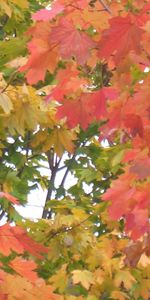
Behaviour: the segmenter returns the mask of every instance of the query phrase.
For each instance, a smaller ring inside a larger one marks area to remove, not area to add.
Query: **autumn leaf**
[[[12,11],[11,7],[9,6],[5,0],[2,0],[0,4],[0,8],[10,17],[11,17]]]
[[[59,125],[60,126],[55,126],[51,132],[52,133],[43,132],[45,131],[36,134],[32,142],[32,146],[35,147],[40,144],[42,151],[46,152],[51,148],[55,149],[54,150],[60,158],[62,156],[65,150],[66,150],[70,153],[74,153],[75,147],[74,141],[76,140],[76,133],[73,131],[71,131],[64,127]]]
[[[29,59],[26,64],[19,69],[22,72],[27,71],[26,77],[29,84],[35,84],[40,80],[44,80],[46,72],[48,69],[51,73],[55,70],[58,60],[57,52],[56,49],[56,45],[50,43],[50,37],[49,39],[51,29],[49,23],[43,22],[38,22],[33,28],[28,31],[28,34],[33,36],[33,38],[28,44],[28,49],[30,53]]]
[[[38,279],[38,278],[35,268],[36,270],[37,266],[35,262],[31,260],[22,259],[21,257],[17,257],[11,261],[9,265],[20,275],[23,277],[27,278],[29,281],[34,282]]]
[[[94,48],[95,46],[95,42],[85,33],[75,28],[72,22],[64,18],[61,18],[61,20],[58,25],[58,26],[53,27],[50,37],[51,42],[55,44],[59,44],[60,50],[60,54],[63,59],[71,59],[74,55],[78,63],[82,65],[86,62],[90,55],[90,49]]]
[[[52,100],[62,101],[65,97],[66,95],[68,98],[74,96],[74,92],[76,94],[81,92],[87,84],[87,80],[85,78],[81,78],[79,77],[80,73],[76,68],[76,66],[73,66],[69,64],[68,65],[65,70],[59,70],[56,77],[57,81],[58,81],[56,86],[52,89],[50,93],[46,98],[46,103]]]
[[[20,7],[20,8],[25,9],[29,7],[29,3],[28,0],[20,0],[18,3],[18,0],[11,0],[11,2],[12,2]]]
[[[75,270],[72,272],[73,276],[73,283],[76,284],[81,283],[84,288],[88,290],[89,289],[91,284],[94,284],[94,279],[93,275],[90,271],[86,270]]]
[[[118,93],[114,90],[110,88],[102,88],[102,89],[96,92],[90,93],[82,93],[79,99],[64,100],[62,101],[62,105],[57,108],[57,116],[59,119],[65,117],[67,117],[67,123],[70,128],[73,128],[79,124],[80,124],[83,129],[87,128],[89,124],[96,120],[98,121],[105,117],[106,117],[106,102],[109,98],[110,99],[112,100],[116,98],[117,94]]]
[[[114,291],[111,293],[111,297],[112,299],[121,300],[129,299],[129,297],[126,293],[119,291]]]
[[[40,279],[38,279],[36,283],[34,285],[31,283],[25,278],[15,275],[16,276],[9,274],[6,273],[2,283],[0,287],[0,293],[5,296],[6,294],[7,298],[3,297],[2,299],[15,299],[22,300],[20,299],[31,300],[48,300],[50,299],[55,300],[59,299],[59,296],[53,293],[53,291],[51,287],[45,284],[44,280]]]
[[[5,198],[9,201],[13,203],[14,204],[19,204],[19,200],[15,197],[6,192],[0,192],[0,198],[4,197]]]
[[[121,270],[115,275],[114,282],[115,286],[118,287],[122,284],[123,284],[126,289],[131,289],[132,286],[134,282],[136,282],[135,278],[134,278],[128,270]]]
[[[55,290],[57,290],[61,293],[65,292],[65,291],[67,287],[67,272],[66,270],[67,266],[65,263],[59,270],[57,273],[50,277],[49,282],[51,283]]]
[[[131,166],[130,171],[138,175],[139,179],[143,179],[149,176],[150,176],[150,159],[142,159],[144,160],[140,160],[136,162],[135,163],[135,164]]]
[[[129,128],[132,136],[136,136],[138,134],[141,138],[143,135],[143,125],[141,117],[135,114],[131,114],[129,113],[124,116],[123,120],[125,127]]]
[[[37,243],[30,238],[22,228],[18,227],[17,226],[13,227],[8,224],[4,224],[6,225],[1,226],[0,243],[0,251],[3,255],[7,256],[11,254],[11,251],[14,251],[19,254],[23,254],[25,250],[26,251],[35,256],[42,258],[41,252],[42,253],[47,253],[48,251],[46,247]]]
[[[102,37],[99,43],[99,57],[102,58],[107,58],[111,55],[114,54],[115,59],[116,63],[119,63],[123,57],[124,58],[130,51],[135,51],[137,54],[141,52],[141,39],[143,31],[138,25],[134,16],[130,14],[129,14],[125,17],[118,16],[110,19],[109,21],[110,27],[102,32]]]
[[[127,266],[135,267],[137,264],[140,258],[143,251],[142,247],[142,243],[139,241],[135,242],[133,242],[129,243],[129,244],[124,250],[124,251],[126,255],[125,260],[125,264],[129,265]]]
[[[13,105],[11,101],[11,100],[7,94],[1,93],[0,96],[0,105],[5,113],[8,114],[9,114],[12,109],[13,109]]]
[[[64,6],[57,1],[57,2],[55,1],[50,8],[46,9],[42,9],[32,15],[33,20],[40,21],[48,21],[53,19],[54,18],[64,10]]]

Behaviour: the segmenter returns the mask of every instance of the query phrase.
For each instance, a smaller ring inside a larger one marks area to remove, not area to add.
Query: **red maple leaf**
[[[130,233],[130,235],[133,239],[137,239],[147,231],[148,231],[148,211],[150,203],[149,192],[149,185],[147,181],[142,185],[136,186],[135,183],[138,178],[138,174],[131,173],[131,168],[127,168],[124,174],[120,175],[118,179],[114,181],[111,186],[101,198],[106,201],[111,201],[109,209],[109,214],[110,218],[114,220],[118,220],[119,218],[124,217],[125,221],[125,229],[126,233]]]
[[[148,159],[145,159],[137,161],[131,166],[130,171],[135,173],[136,174],[137,174],[139,179],[143,179],[149,176],[150,176],[150,158],[146,158]]]
[[[62,102],[62,105],[58,107],[57,111],[57,115],[58,119],[66,117],[67,119],[67,123],[70,128],[72,128],[78,125],[79,123],[83,130],[87,128],[89,124],[96,120],[100,120],[105,117],[106,117],[106,103],[107,99],[115,99],[117,95],[117,93],[114,89],[110,88],[102,88],[101,90],[91,93],[85,93],[81,94],[81,97],[77,99],[69,100],[64,99]]]
[[[42,9],[37,12],[33,14],[32,18],[34,19],[32,20],[41,21],[48,21],[53,19],[54,18],[64,10],[64,6],[58,2],[54,2],[50,8],[48,9]]]
[[[136,240],[142,236],[147,230],[148,232],[149,227],[148,216],[148,210],[146,209],[139,209],[138,207],[134,207],[136,208],[130,213],[126,216],[126,223],[125,228],[126,232],[131,233],[131,238],[134,240]]]
[[[31,239],[23,229],[19,227],[15,226],[16,227],[12,227],[8,224],[6,224],[0,227],[0,251],[3,255],[7,256],[11,254],[12,251],[14,251],[19,254],[21,254],[25,251],[29,252],[31,254],[40,258],[42,258],[41,254],[39,253],[47,253],[48,251],[46,247],[38,243]]]
[[[123,118],[123,122],[125,126],[125,127],[130,129],[130,132],[133,137],[137,134],[141,137],[143,137],[143,132],[144,130],[142,120],[140,116],[139,115],[128,113],[130,114],[126,114]]]
[[[69,65],[68,65],[66,69],[64,70],[59,70],[59,71],[56,78],[58,81],[58,82],[55,88],[53,88],[50,94],[46,97],[46,101],[49,101],[53,99],[58,101],[62,101],[64,99],[64,95],[65,96],[69,97],[81,90],[82,87],[87,84],[87,80],[84,78],[80,78],[79,76],[80,72],[75,68]]]
[[[80,31],[74,27],[73,23],[62,17],[58,25],[58,26],[53,27],[50,37],[51,42],[55,44],[59,44],[60,50],[60,54],[63,59],[71,59],[74,55],[78,63],[82,65],[86,62],[90,55],[90,49],[94,48],[95,46],[95,42],[84,32]]]
[[[118,62],[131,51],[131,50],[136,52],[134,53],[140,53],[141,49],[141,39],[143,31],[139,26],[137,21],[136,20],[133,15],[129,14],[125,17],[118,16],[110,19],[109,22],[110,26],[109,29],[104,30],[102,34],[102,37],[99,43],[99,54],[98,54],[100,58],[107,58],[111,55],[114,54],[115,58],[115,61]]]

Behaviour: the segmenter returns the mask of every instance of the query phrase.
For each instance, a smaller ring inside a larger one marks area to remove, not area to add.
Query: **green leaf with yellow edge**
[[[118,152],[113,158],[111,162],[112,162],[112,165],[113,167],[119,164],[121,163],[119,162],[121,162],[124,155],[125,149],[124,149],[120,151],[118,151]]]
[[[27,38],[23,37],[21,39],[17,38],[12,38],[8,40],[0,41],[0,69],[4,70],[3,69],[5,64],[11,61],[19,56],[23,56],[25,54],[26,50],[26,44]]]
[[[76,284],[81,283],[81,284],[84,288],[88,290],[89,289],[91,284],[94,284],[95,280],[94,281],[93,273],[87,270],[75,270],[71,273],[73,274],[72,279],[73,277],[73,283]]]

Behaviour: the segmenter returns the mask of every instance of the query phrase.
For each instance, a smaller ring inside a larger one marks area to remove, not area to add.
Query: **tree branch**
[[[112,13],[109,7],[105,2],[104,0],[99,0],[100,3],[109,14],[113,14]]]
[[[54,150],[53,153],[51,148],[47,153],[49,168],[51,172],[51,176],[49,181],[49,185],[46,198],[45,204],[45,206],[47,202],[51,199],[53,190],[54,190],[54,185],[57,172],[59,168],[59,165],[61,161],[62,157],[61,156],[57,162],[57,155],[55,158],[55,162],[54,159]],[[43,214],[42,213],[42,218],[47,219],[45,218],[49,218],[51,213],[44,207]]]
[[[16,69],[10,76],[10,77],[6,85],[0,92],[0,94],[5,92],[15,77],[18,71]]]
[[[5,211],[2,211],[0,214],[0,220],[2,220],[2,219],[5,215]]]

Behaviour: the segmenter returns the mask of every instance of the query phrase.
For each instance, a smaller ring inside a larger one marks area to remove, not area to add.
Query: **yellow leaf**
[[[130,289],[132,286],[134,282],[136,282],[135,278],[134,278],[128,270],[120,270],[115,276],[114,283],[116,287],[120,287],[121,284],[123,283],[123,284],[126,289]]]
[[[128,295],[120,291],[113,291],[111,294],[111,298],[119,300],[122,300],[129,299]]]
[[[5,113],[7,114],[11,113],[10,112],[13,108],[13,107],[12,103],[10,99],[7,95],[3,93],[4,94],[0,94],[0,105]]]
[[[7,63],[6,62],[6,66],[13,68],[18,68],[22,66],[27,62],[27,58],[25,57],[18,57],[12,60]]]
[[[1,142],[0,145],[0,156],[2,156],[3,152],[3,150],[5,147]]]
[[[95,273],[94,271],[95,280],[100,286],[102,284],[104,280],[106,275],[104,271],[99,268],[97,269],[96,269]]]
[[[30,7],[29,6],[29,4],[27,0],[11,0],[11,2],[12,2],[16,5],[23,9],[26,8]]]
[[[95,284],[93,283],[95,282],[92,272],[85,270],[75,270],[71,273],[73,274],[73,283],[76,284],[81,283],[84,288],[88,290],[89,289],[91,284]]]
[[[9,5],[7,4],[5,0],[1,0],[0,3],[0,8],[10,17],[11,17],[12,11]]]
[[[67,264],[64,264],[58,272],[49,279],[49,283],[50,282],[56,291],[57,288],[59,292],[62,293],[64,292],[67,286],[67,282],[68,282],[66,270],[67,266]]]
[[[88,216],[83,209],[75,208],[74,209],[73,207],[72,212],[76,220],[80,222],[81,221],[85,220]]]
[[[139,261],[138,265],[144,267],[150,266],[150,258],[144,254],[142,254]]]
[[[54,149],[58,156],[61,156],[64,152],[66,150],[71,153],[75,152],[74,151],[74,145],[73,141],[76,139],[76,135],[74,132],[62,127],[58,126],[56,127],[54,127],[54,128],[47,138],[47,139],[44,144],[42,149],[46,152],[47,151],[52,147],[54,147]]]
[[[149,299],[150,293],[150,279],[145,279],[141,280],[136,289],[134,294],[135,298],[136,299],[140,299],[138,298],[142,297],[142,299],[147,300]]]

